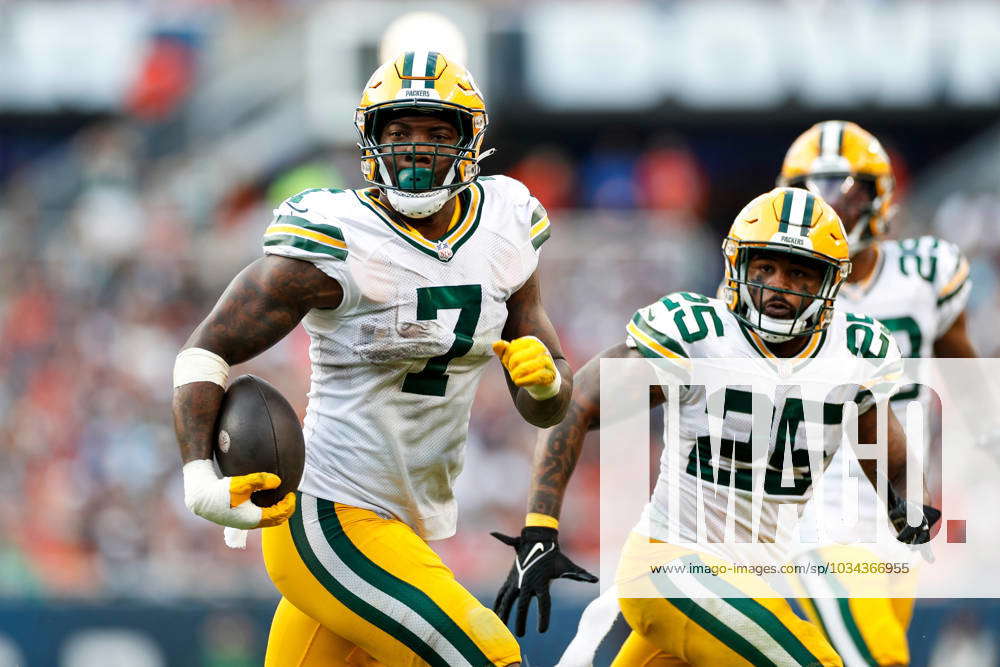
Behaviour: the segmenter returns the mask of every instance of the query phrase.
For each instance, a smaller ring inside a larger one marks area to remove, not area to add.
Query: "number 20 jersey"
[[[690,359],[746,360],[759,369],[759,377],[767,384],[769,378],[786,377],[781,368],[799,368],[818,361],[826,368],[843,368],[843,380],[830,376],[830,389],[819,412],[805,405],[794,377],[771,384],[774,393],[766,398],[776,412],[770,421],[766,459],[763,465],[762,501],[756,535],[759,542],[772,542],[779,536],[779,506],[790,503],[800,515],[813,490],[806,434],[806,419],[821,413],[824,467],[843,441],[843,403],[856,400],[860,414],[895,390],[894,382],[900,371],[900,351],[888,331],[871,317],[836,311],[826,330],[810,335],[806,345],[795,358],[778,360],[754,331],[740,322],[722,301],[686,292],[671,294],[636,312],[626,328],[626,344],[648,358],[670,360],[680,369],[679,424],[680,450],[672,454],[665,446],[655,489],[636,531],[668,542],[673,528],[682,542],[698,543],[698,503],[704,504],[704,537],[710,544],[724,542],[726,522],[732,520],[737,541],[750,541],[753,532],[753,470],[750,452],[753,425],[750,387],[725,387],[724,412],[710,416],[705,386],[683,385]],[[671,512],[670,470],[679,468],[678,508]],[[721,418],[718,446],[713,454],[710,422]],[[728,493],[719,489],[732,484],[735,505],[730,513]],[[864,372],[865,382],[852,381]]]
[[[457,513],[452,484],[462,468],[471,406],[483,369],[492,356],[491,343],[500,338],[507,316],[506,301],[530,278],[537,265],[539,248],[551,233],[545,210],[520,182],[503,176],[483,177],[457,196],[455,218],[442,240],[429,241],[412,228],[394,221],[374,190],[308,190],[281,203],[263,238],[265,253],[309,261],[340,283],[345,295],[339,308],[311,310],[302,321],[310,337],[311,385],[305,422],[306,462],[300,491],[397,518],[427,540],[448,538],[455,532]]]

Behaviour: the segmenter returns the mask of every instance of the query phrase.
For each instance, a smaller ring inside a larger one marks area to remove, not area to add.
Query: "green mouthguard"
[[[427,190],[433,186],[433,173],[431,169],[422,167],[401,168],[397,173],[397,183],[400,188],[407,190]]]

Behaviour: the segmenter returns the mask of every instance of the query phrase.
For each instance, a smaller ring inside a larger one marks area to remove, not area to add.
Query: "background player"
[[[833,209],[803,189],[779,188],[754,200],[737,216],[724,247],[727,269],[728,302],[689,293],[672,294],[638,311],[628,325],[626,343],[609,349],[580,369],[569,414],[540,445],[534,465],[530,512],[550,517],[550,527],[527,526],[516,543],[517,559],[497,601],[502,619],[518,601],[518,632],[523,632],[527,603],[537,594],[543,626],[548,582],[573,568],[558,551],[557,516],[586,431],[598,425],[600,357],[643,357],[669,360],[682,366],[687,358],[841,359],[874,358],[873,376],[886,377],[898,367],[899,353],[884,327],[868,317],[833,311],[834,299],[849,270],[846,235]],[[816,626],[798,618],[784,599],[770,597],[694,600],[690,582],[670,576],[675,592],[662,598],[621,599],[621,607],[633,631],[615,665],[841,664],[839,657]],[[698,437],[708,435],[704,388],[693,388],[681,393],[681,409],[680,534],[685,541],[696,542],[691,498],[698,494],[698,485],[715,486],[710,451],[703,452]],[[803,439],[791,438],[795,485],[768,489],[761,510],[761,535],[777,533],[777,505],[791,502],[803,507],[810,494],[810,470],[801,461]],[[666,449],[653,498],[637,528],[657,540],[669,533],[668,468],[675,464]],[[901,498],[905,493],[905,443],[898,422],[890,416],[889,475]],[[696,590],[759,590],[759,579],[708,575],[694,575]],[[929,535],[926,518],[917,532],[905,527],[905,500],[893,507],[892,518],[901,540],[926,541]],[[749,490],[736,481],[736,531],[749,530],[751,506]],[[860,404],[859,436],[863,442],[876,442],[873,399]],[[721,452],[717,470],[737,476],[750,471],[751,462],[740,458],[735,446],[728,454]],[[768,471],[780,478],[785,454],[779,428],[769,438]],[[727,501],[723,493],[721,503],[705,497],[706,524],[715,527],[726,524]],[[732,412],[740,412],[726,395],[730,416],[723,425],[723,441],[746,441]],[[645,533],[629,541],[623,562],[647,540]],[[669,558],[714,558],[674,547]],[[861,350],[855,341],[866,329],[877,345]],[[652,387],[650,398],[655,405],[665,401],[660,387]],[[782,414],[790,403],[785,396],[774,396]],[[854,391],[840,394],[840,401],[855,400]],[[874,484],[874,468],[866,465],[866,473]],[[807,238],[810,251],[796,244]]]
[[[571,373],[540,301],[536,269],[539,247],[550,235],[546,212],[521,183],[505,177],[477,178],[487,118],[481,93],[465,68],[433,51],[408,52],[382,65],[367,82],[356,116],[365,179],[375,187],[362,190],[311,189],[282,202],[264,236],[264,255],[238,275],[177,357],[173,414],[184,464],[185,500],[194,513],[231,528],[271,527],[264,534],[264,555],[269,574],[283,596],[273,619],[267,655],[268,666],[365,664],[373,658],[386,665],[511,665],[520,661],[518,645],[503,624],[458,583],[425,541],[446,538],[455,532],[456,509],[451,486],[461,469],[471,403],[482,371],[494,352],[501,357],[516,407],[528,422],[544,428],[560,421],[571,397]],[[263,511],[246,501],[251,490],[276,486],[273,474],[218,480],[211,462],[211,435],[230,365],[252,358],[288,334],[302,320],[311,338],[312,384],[305,424],[307,459],[299,494]]]
[[[893,209],[894,180],[889,157],[876,138],[855,123],[835,120],[818,123],[798,137],[786,153],[778,184],[804,188],[822,197],[837,211],[848,234],[852,269],[838,297],[837,307],[847,311],[864,312],[876,318],[893,333],[904,357],[977,357],[966,330],[965,308],[971,289],[968,263],[956,245],[931,236],[902,240],[884,239]],[[826,593],[806,603],[806,612],[820,623],[848,665],[885,665],[909,663],[906,634],[914,604],[913,597],[892,599],[863,597],[837,600],[830,591],[843,590],[836,582],[820,578],[803,582],[809,590]],[[825,475],[824,507],[809,507],[827,518],[826,526],[841,524],[843,467],[847,466],[852,477],[861,475],[856,458],[842,449],[836,454]],[[871,486],[859,485],[857,529],[836,536],[850,542],[872,531],[878,521],[884,520],[884,512]],[[892,398],[892,407],[902,421],[909,401],[919,400],[927,417],[930,395],[918,385],[901,388]]]

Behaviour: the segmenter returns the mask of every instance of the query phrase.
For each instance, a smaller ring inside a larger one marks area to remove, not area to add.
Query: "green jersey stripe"
[[[381,220],[398,236],[410,245],[424,253],[440,261],[450,261],[441,258],[436,249],[426,247],[398,230],[389,216],[367,201],[363,193],[356,190],[352,190],[359,202],[371,211],[377,218]],[[485,201],[485,189],[478,183],[473,183],[471,187],[477,188],[480,195],[473,222],[463,236],[451,245],[453,256],[464,243],[470,239],[477,229],[480,223]],[[460,219],[466,219],[470,213],[472,197],[469,190],[463,190],[457,197],[460,208]]]
[[[337,248],[301,237],[288,234],[273,234],[265,236],[263,245],[266,247],[281,246],[287,246],[296,248],[304,251],[329,255],[335,259],[343,261],[347,259],[348,255],[348,251]]]
[[[328,235],[341,241],[345,241],[344,237],[339,227],[329,224],[315,222],[297,216],[283,215],[277,217],[273,224],[281,225],[284,224],[289,224],[313,230]]]
[[[477,229],[480,223],[482,214],[485,207],[485,189],[478,183],[473,183],[471,187],[477,188],[479,195],[479,200],[473,223],[465,234],[451,245],[453,253],[457,253],[458,249],[468,241],[473,235]],[[468,195],[468,199],[466,199],[467,205],[471,205],[471,193],[462,193]],[[462,214],[464,218],[466,214]]]
[[[428,53],[425,71],[425,77],[434,77],[437,65],[438,53],[432,51]],[[429,78],[424,83],[424,88],[434,88],[435,84],[435,80],[433,78]]]
[[[638,329],[664,347],[681,356],[687,358],[689,356],[680,343],[667,335],[652,327],[638,311],[633,317],[632,321]]]
[[[736,653],[751,663],[755,667],[779,667],[749,641],[718,618],[700,606],[692,599],[688,597],[673,584],[666,575],[652,576],[654,585],[664,597],[666,601],[692,621]]]
[[[551,234],[551,226],[546,226],[543,230],[534,236],[531,240],[532,245],[535,250],[538,250],[544,242],[550,238]]]
[[[721,597],[743,615],[760,627],[794,659],[801,665],[808,666],[822,663],[808,649],[774,613],[730,583],[719,577],[710,573],[706,575],[692,575],[704,586]],[[696,555],[691,554],[680,559],[690,566],[694,565],[705,569],[700,571],[707,572],[709,567]]]
[[[968,278],[964,279],[954,290],[947,294],[938,298],[937,301],[937,306],[940,306],[944,304],[960,293],[961,293],[968,283]]]
[[[317,508],[323,533],[333,550],[357,575],[370,584],[406,605],[435,629],[472,665],[489,665],[491,661],[467,634],[425,592],[393,575],[368,558],[347,536],[339,519],[333,502],[317,498]]]
[[[406,627],[354,593],[338,581],[326,568],[310,546],[303,523],[302,494],[297,492],[297,510],[289,520],[289,527],[293,541],[299,554],[310,573],[338,600],[360,617],[401,641],[418,655],[434,667],[449,667],[447,661],[440,656],[423,640]]]
[[[404,59],[402,77],[413,77],[413,64],[415,53],[411,51],[405,53]],[[403,78],[402,83],[402,88],[410,88],[412,83],[411,79]]]
[[[534,226],[538,222],[547,216],[547,213],[544,207],[539,203],[534,210],[532,214],[530,222],[530,226]]]

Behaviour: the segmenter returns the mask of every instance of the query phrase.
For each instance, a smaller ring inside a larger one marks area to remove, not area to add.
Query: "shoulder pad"
[[[531,196],[527,187],[522,183],[516,179],[503,175],[492,175],[490,176],[480,176],[477,180],[484,188],[494,191],[498,194],[509,199],[515,205],[519,204],[524,205]]]
[[[265,232],[263,242],[265,249],[274,250],[281,246],[297,249],[311,254],[326,255],[338,260],[346,260],[348,253],[348,246],[334,210],[335,200],[332,196],[343,192],[339,190],[313,188],[302,192],[286,200],[274,211],[275,217]]]
[[[647,357],[686,358],[691,356],[691,345],[710,336],[719,337],[724,336],[725,328],[717,310],[722,302],[689,292],[676,292],[668,295],[636,312],[626,327],[627,332],[639,350]]]
[[[513,207],[518,224],[524,225],[533,248],[537,251],[545,241],[551,237],[551,224],[546,209],[536,198],[531,195],[527,187],[519,181],[507,176],[497,175],[493,176],[480,177],[478,181],[482,182],[484,189],[488,189],[490,194],[504,198],[508,204]]]
[[[933,282],[939,307],[962,292],[967,285],[970,273],[970,266],[968,260],[956,244],[941,240],[936,247],[937,267],[937,274]]]
[[[900,358],[900,352],[893,336],[883,323],[866,314],[845,312],[844,316],[846,329],[845,334],[845,340],[847,348],[853,356],[869,359],[883,359]]]

